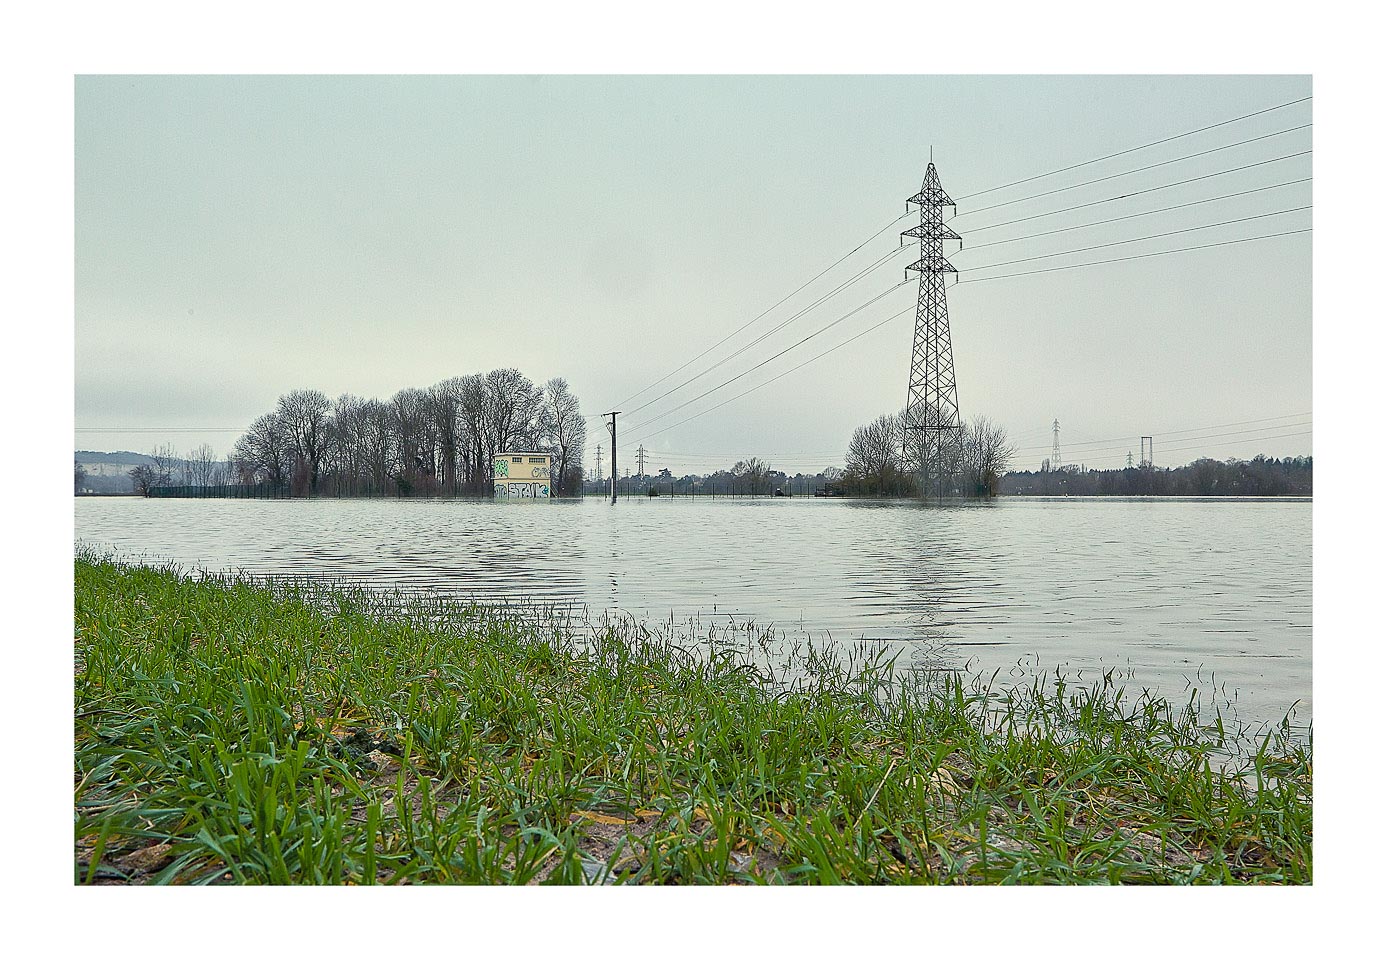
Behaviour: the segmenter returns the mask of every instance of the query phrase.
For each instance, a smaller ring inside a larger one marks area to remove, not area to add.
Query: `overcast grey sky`
[[[944,187],[956,198],[1310,95],[1309,77],[81,77],[76,83],[76,447],[144,450],[167,440],[185,449],[205,440],[224,454],[241,428],[294,387],[377,396],[499,366],[516,366],[536,381],[566,376],[589,415],[603,412],[746,322],[904,212],[932,150]],[[949,302],[961,408],[1000,420],[1022,449],[1017,466],[1032,467],[1048,454],[1050,422],[1060,418],[1066,460],[1117,467],[1142,434],[1155,434],[1157,461],[1311,452],[1311,233],[1182,253],[950,287]],[[1045,237],[1031,234],[1311,176],[1309,155],[1005,228],[994,224],[1311,149],[1309,128],[1035,200],[977,209],[1309,123],[1311,103],[1302,104],[958,204],[960,280],[1308,228],[1309,210],[988,270],[994,264],[1309,205],[1309,182]],[[623,466],[639,439],[677,474],[757,454],[790,473],[840,462],[853,427],[905,403],[913,318],[903,317],[709,415],[654,433],[788,368],[914,303],[913,283],[727,388],[643,428],[640,423],[729,378],[898,283],[904,254],[701,380],[634,415],[623,429]],[[678,377],[626,405],[628,410],[743,344],[895,247],[905,219],[837,269]],[[605,432],[590,420],[588,453]]]

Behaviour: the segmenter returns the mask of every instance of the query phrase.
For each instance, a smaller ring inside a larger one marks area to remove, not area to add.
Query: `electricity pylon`
[[[645,464],[647,452],[643,445],[639,445],[636,456],[638,465],[638,476],[642,477],[646,476]]]
[[[934,489],[942,499],[946,491],[951,491],[962,451],[961,427],[944,284],[945,275],[958,271],[943,255],[944,240],[961,240],[960,236],[943,224],[942,207],[957,207],[943,188],[932,160],[927,167],[921,191],[906,201],[919,205],[921,223],[901,235],[920,239],[920,259],[905,268],[907,279],[911,269],[919,273],[917,311],[905,421],[905,447],[908,462],[912,460],[919,466],[922,497]]]
[[[1059,470],[1061,465],[1060,443],[1059,439],[1060,429],[1060,424],[1057,418],[1053,422],[1052,426],[1053,432],[1053,444],[1051,462],[1051,470]]]
[[[602,449],[602,444],[599,442],[596,447],[596,482],[601,483],[603,480],[603,473],[602,466],[603,462]]]

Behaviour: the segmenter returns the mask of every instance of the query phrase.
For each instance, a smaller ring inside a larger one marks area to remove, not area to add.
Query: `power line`
[[[1130,256],[1090,262],[1001,275],[994,277],[974,278],[957,282],[962,283],[975,283],[995,279],[999,279],[1036,273],[1049,272],[1093,266],[1216,247],[1262,239],[1310,232],[1312,228],[1306,228],[1301,230],[1218,242]],[[913,308],[908,308],[886,318],[819,354],[755,386],[694,415],[641,436],[641,441],[698,418],[775,381],[827,355],[882,326],[886,323],[910,313]],[[642,429],[655,421],[676,411],[721,388],[724,384],[713,388],[698,397],[693,398],[641,424],[637,425],[631,429]],[[739,375],[737,379],[768,363],[799,344],[795,344],[778,354]],[[839,318],[834,324],[846,319],[850,314]]]
[[[1262,437],[1249,437],[1237,440],[1226,441],[1221,446],[1233,446],[1248,443],[1262,443],[1273,440],[1287,439],[1312,435],[1313,431],[1308,430]],[[1206,448],[1208,443],[1197,443],[1173,447],[1163,448],[1163,453],[1181,452]],[[1097,457],[1098,461],[1122,460],[1122,455],[1108,455]]]
[[[1290,427],[1312,426],[1308,423],[1289,423],[1213,434],[1176,438],[1181,441],[1203,441],[1260,432],[1268,430],[1284,429]],[[1121,442],[1104,446],[1095,446],[1091,444],[1082,444],[1074,445],[1071,449],[1078,447],[1085,456],[1110,450],[1119,450],[1130,444],[1130,437],[1121,438]],[[1016,452],[1036,451],[1035,447],[1020,449]],[[1150,436],[1161,437],[1165,435],[1157,433]],[[1254,437],[1247,439],[1259,439]]]
[[[1243,140],[1202,151],[1158,162],[1131,170],[1111,174],[1043,192],[971,210],[957,216],[968,217],[978,213],[1075,189],[1093,184],[1134,174],[1211,154],[1235,147],[1298,131],[1313,126],[1312,122]]]
[[[910,282],[908,279],[894,285],[875,297],[815,331],[744,371],[697,396],[683,402],[634,426],[628,426],[628,429],[642,429],[651,423],[675,412],[738,380],[826,331],[880,300]]]
[[[974,278],[958,281],[960,283],[974,283],[1030,274],[1080,268],[1177,253],[1223,246],[1239,243],[1309,232],[1312,228],[1217,242],[1149,253],[1089,262],[1000,275],[993,277]],[[912,307],[889,316],[830,348],[745,391],[723,401],[701,412],[642,436],[641,441],[698,418],[784,377],[854,341],[891,321],[906,315],[912,311]],[[719,388],[715,387],[696,398],[691,399],[643,424],[638,425],[633,429],[640,429],[655,420],[674,412]],[[761,366],[776,358],[772,357],[756,366]],[[835,323],[847,318],[846,316],[838,319]]]
[[[1147,143],[1110,154],[1011,182],[959,197],[961,201],[1068,171],[1176,140],[1288,107],[1311,100],[1312,95],[1280,104],[1217,123]]]
[[[1265,437],[1251,437],[1241,440],[1229,441],[1227,445],[1231,445],[1252,442],[1263,442],[1271,440],[1292,438],[1311,435],[1314,431],[1302,431],[1294,433],[1288,433]],[[1175,452],[1196,449],[1207,445],[1201,443],[1185,446],[1167,448],[1164,452]]]
[[[1314,228],[1301,229],[1235,239],[1167,250],[1076,264],[1058,266],[985,277],[977,277],[960,280],[955,284],[975,283],[993,280],[1107,264],[1229,245],[1312,232]]]
[[[1309,155],[1313,153],[1312,149],[1288,154],[1203,175],[1070,206],[1051,211],[1030,215],[971,229],[967,232],[974,234],[1000,227],[1056,215],[1101,204],[1129,198],[1218,177],[1274,163]]]
[[[1093,179],[1076,184],[1050,191],[1046,191],[1035,195],[993,205],[969,212],[969,214],[980,212],[984,210],[993,209],[1013,203],[1023,202],[1023,201],[1049,195],[1056,193],[1065,191],[1094,183],[1101,182],[1123,176],[1141,172],[1158,167],[1181,161],[1195,158],[1246,144],[1251,143],[1303,129],[1311,126],[1314,124],[1308,123],[1272,133],[1250,138],[1202,151],[1175,158],[1132,170]],[[681,370],[686,369],[689,365],[705,356],[740,332],[753,324],[793,296],[830,271],[860,249],[877,236],[889,229],[906,216],[904,215],[895,219],[877,231],[870,237],[863,241],[842,257],[807,281],[790,294],[783,298],[771,307],[718,341],[714,344],[669,373],[665,375],[646,387],[632,395],[632,398],[639,395],[652,387],[657,385]],[[1217,176],[1225,175],[1242,170],[1276,162],[1298,156],[1302,156],[1312,152],[1308,150],[1301,152],[1244,165],[1226,170],[1184,180],[1151,188],[1147,188],[1139,191],[1131,191],[1129,193],[1106,199],[1078,205],[1065,209],[1077,209],[1081,207],[1094,205],[1096,203],[1108,202],[1115,200],[1163,189],[1166,189],[1186,183],[1195,182]],[[812,338],[832,326],[847,318],[850,314],[842,317],[825,327],[767,359],[719,385],[712,388],[697,397],[692,398],[679,404],[662,414],[660,414],[636,426],[635,429],[640,429],[661,418],[669,415],[706,396],[739,379],[749,373],[772,361],[807,340]],[[1046,272],[1049,270],[1066,269],[1071,269],[1083,266],[1091,266],[1131,259],[1140,259],[1145,257],[1161,255],[1169,253],[1183,252],[1187,250],[1202,249],[1211,246],[1217,246],[1224,245],[1235,242],[1243,242],[1254,239],[1264,239],[1271,238],[1268,236],[1261,237],[1245,238],[1244,240],[1226,241],[1224,243],[1201,245],[1167,251],[1160,251],[1153,253],[1120,258],[1113,258],[1103,261],[1099,261],[1082,264],[1076,264],[1065,267],[1051,268],[1047,270],[1028,271],[1012,274],[1000,275],[993,277],[980,278],[971,281],[967,280],[961,282],[976,282],[987,279],[1000,279],[1010,276],[1019,276],[1027,273]],[[763,341],[777,330],[781,329],[802,314],[813,307],[801,311],[796,316],[784,321],[771,331],[739,349],[730,356],[709,368],[709,370],[714,369],[719,365],[729,359],[743,352],[751,346]],[[677,387],[656,398],[641,405],[638,409],[642,409],[654,403],[680,388]],[[1019,218],[1011,222],[1021,222],[1021,220],[1034,219],[1041,216],[1047,216],[1056,213],[1065,212],[1063,209],[1059,211],[1052,211],[1046,214],[1040,214],[1025,218]],[[848,282],[849,284],[879,266],[882,261],[879,261],[871,267]],[[1131,148],[1131,149],[1091,161],[1086,161],[1085,164],[1089,162],[1098,162],[1098,160],[1107,159],[1122,153],[1127,153],[1140,148]],[[817,302],[821,303],[838,290],[843,289],[846,285],[841,285]],[[980,229],[989,229],[1006,224],[994,224],[989,227],[979,228]],[[1219,124],[1211,125],[1211,126],[1221,126],[1234,121],[1224,121]],[[697,379],[701,374],[686,381],[682,386]],[[1196,133],[1209,128],[1200,128],[1194,131],[1189,131],[1190,134]],[[1268,112],[1273,109],[1277,109],[1280,107],[1273,107],[1261,112]],[[869,305],[881,297],[879,297],[862,306]],[[1039,175],[1031,179],[1039,179],[1043,175]],[[876,328],[879,324],[874,326],[864,333]],[[851,313],[854,313],[863,308],[859,307]],[[1178,137],[1172,137],[1165,140],[1178,139]],[[854,337],[839,346],[847,344]],[[811,359],[815,359],[825,354],[821,354]],[[968,196],[974,196],[979,195],[975,193]],[[1269,236],[1277,236],[1282,234],[1275,234]],[[976,269],[990,269],[986,267]],[[778,379],[779,375],[771,379]],[[737,395],[740,396],[745,395],[745,393]],[[1303,231],[1291,231],[1294,232],[1305,232]],[[1146,146],[1155,145],[1154,143]],[[889,256],[883,259],[889,259]],[[991,266],[996,266],[999,264],[995,264]],[[768,383],[773,381],[765,381]],[[687,422],[687,420],[679,422]],[[798,369],[797,367],[791,369]]]
[[[908,211],[899,217],[895,218],[827,267],[817,273],[790,293],[746,323],[740,326],[701,352],[646,386],[637,391],[617,405],[622,406],[676,374],[685,369],[764,317],[842,263],[871,241],[894,226],[909,215]],[[1168,142],[1256,116],[1312,99],[1312,97],[1306,97],[1298,100],[1281,104],[1225,121],[1209,125],[1139,146],[1082,162],[1068,167],[990,188],[966,196],[960,199],[965,199],[1045,177],[1057,173],[1109,159],[1162,143]],[[1261,136],[1215,149],[1225,149],[1258,139],[1265,139]],[[1194,154],[1189,157],[1175,158],[1178,159],[1189,159],[1203,154]],[[656,401],[648,401],[643,406],[647,406]],[[1003,204],[981,209],[992,209]],[[1288,130],[1266,136],[1275,136]],[[1086,185],[1082,183],[1074,185],[1074,187]],[[1021,202],[1021,199],[1007,202]],[[1095,180],[1086,183],[1099,182]],[[1072,189],[1073,187],[1067,187],[1063,189]],[[975,210],[968,213],[980,212]],[[1172,160],[1165,163],[1176,162]],[[1137,170],[1130,173],[1141,172]],[[1108,177],[1099,179],[1112,179]]]
[[[907,249],[903,246],[894,249],[848,280],[841,283],[829,292],[723,358],[696,374],[658,396],[641,404],[626,413],[629,416],[656,403],[716,369],[752,347],[762,342],[795,320],[803,316],[849,286],[855,283]]]
[[[1292,208],[1169,231],[1046,254],[966,268],[970,270],[982,270],[1062,256],[1099,249],[1149,240],[1254,220],[1312,209],[1311,205]]]
[[[789,294],[697,355],[620,402],[617,406],[623,406],[631,400],[689,366],[755,323],[846,260],[871,241],[896,225],[910,213],[908,211],[886,224],[841,257],[806,281]]]
[[[1209,425],[1190,428],[1157,430],[1153,435],[1163,437],[1176,437],[1180,434],[1195,433],[1206,430],[1213,430],[1255,423],[1271,423],[1272,421],[1294,419],[1311,416],[1311,411]],[[1130,440],[1130,435],[1087,441],[1082,441],[1070,447],[1085,447],[1101,444]],[[1046,445],[1034,445],[1029,447],[1023,447],[1018,450],[1044,450]],[[1262,429],[1281,429],[1289,425],[1285,424],[1274,424]]]
[[[889,316],[832,347],[796,365],[737,395],[727,399],[701,412],[642,436],[642,441],[707,414],[727,404],[743,397],[782,378],[860,338],[891,321],[913,313],[916,308],[912,306]]]
[[[1314,178],[1306,177],[1232,193],[1161,207],[1151,210],[1034,233],[975,245],[959,251],[960,254],[991,246],[1015,242],[1101,225],[1138,218],[1221,200],[1244,196],[1280,187],[1309,182]]]
[[[1045,259],[1114,246],[1169,236],[1221,226],[1250,221],[1267,217],[1311,209],[1311,205],[1299,207],[1241,218],[1237,218],[1219,222],[1155,234],[1129,239],[1117,241],[1043,255],[995,263],[969,268],[969,270],[986,270],[1019,263]],[[841,285],[824,297],[782,322],[771,330],[745,345],[737,351],[714,364],[702,373],[698,374],[676,387],[636,408],[638,410],[649,406],[695,380],[736,356],[757,343],[762,341],[808,311],[844,288],[877,268],[884,262],[900,251],[894,251],[886,257],[879,260],[870,267],[861,272],[846,283]],[[1138,259],[1142,257],[1160,255],[1167,253],[1180,252],[1191,249],[1201,249],[1200,245],[1179,250],[1161,251],[1155,253],[1140,255],[1128,258],[1116,258],[1104,261],[1099,261],[1094,264],[1081,264],[1072,266],[1091,265],[1115,262],[1126,259]],[[1030,271],[1020,273],[961,280],[957,282],[975,282],[988,279],[1000,279],[1006,276],[1015,276],[1024,275]],[[694,401],[688,401],[684,404],[678,405],[665,413],[651,419],[635,428],[638,429],[659,418],[680,409],[689,402]],[[1258,191],[1253,190],[1229,195],[1235,196]],[[1194,204],[1181,204],[1169,209],[1174,209],[1178,207],[1189,206]],[[1114,220],[1129,219],[1129,217],[1113,218]],[[706,393],[692,399],[696,400],[708,394]],[[1244,242],[1242,239],[1227,242]],[[1245,238],[1248,239],[1261,239],[1261,237]],[[1208,202],[1208,200],[1194,202],[1197,203]],[[1148,214],[1136,214],[1135,216],[1142,216]],[[1061,231],[1050,231],[1050,233],[1063,232]],[[1270,236],[1278,236],[1284,234],[1274,234]],[[1148,213],[1161,212],[1159,211],[1149,211]],[[1076,227],[1063,229],[1078,229]],[[1264,187],[1257,190],[1269,189]],[[1025,238],[1012,238],[1016,240]],[[1011,241],[998,241],[1002,243]],[[1050,268],[1054,269],[1066,269],[1064,268]],[[1113,222],[1111,221],[1099,221],[1103,222]],[[1294,183],[1299,181],[1290,181]]]
[[[174,427],[142,426],[140,427],[74,427],[74,432],[113,433],[117,432],[126,433],[157,433],[180,432],[243,432],[245,427]]]

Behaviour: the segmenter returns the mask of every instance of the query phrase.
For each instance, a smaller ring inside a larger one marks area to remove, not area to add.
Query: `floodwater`
[[[916,503],[809,499],[623,499],[614,507],[600,497],[574,501],[196,500],[91,497],[75,499],[76,541],[132,559],[171,560],[192,568],[356,581],[387,587],[424,588],[485,601],[533,601],[701,626],[746,623],[847,646],[882,639],[897,649],[926,651],[947,666],[1015,678],[1060,670],[1089,682],[1111,668],[1134,693],[1146,686],[1178,700],[1193,686],[1213,692],[1246,723],[1277,722],[1293,708],[1297,728],[1311,720],[1311,503],[1307,500],[1006,498],[986,504],[927,506]]]

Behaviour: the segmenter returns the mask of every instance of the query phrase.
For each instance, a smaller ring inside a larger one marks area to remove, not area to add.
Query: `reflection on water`
[[[495,601],[537,601],[594,613],[615,609],[654,620],[724,625],[750,621],[845,644],[880,639],[898,646],[935,646],[957,665],[1017,676],[1058,667],[1088,675],[1117,666],[1132,687],[1149,686],[1178,697],[1189,681],[1225,690],[1245,719],[1279,719],[1298,699],[1297,722],[1311,717],[1311,506],[1308,501],[1006,499],[992,503],[939,508],[916,504],[802,499],[706,500],[641,499],[498,503],[487,501],[246,501],[80,498],[75,501],[77,540],[134,558],[167,559],[208,569],[358,581]]]

